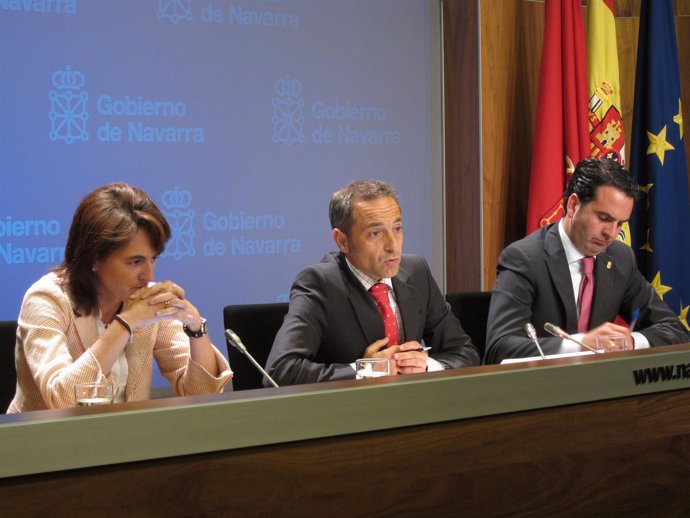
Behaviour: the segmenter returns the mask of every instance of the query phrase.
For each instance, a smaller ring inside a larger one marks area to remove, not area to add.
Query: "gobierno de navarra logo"
[[[274,85],[276,96],[272,99],[273,113],[272,119],[273,129],[272,139],[274,143],[282,143],[288,146],[297,143],[301,144],[305,142],[304,127],[305,120],[304,111],[304,99],[300,97],[303,88],[301,83],[297,79],[287,78],[277,79]]]
[[[205,140],[204,128],[176,123],[188,117],[188,105],[182,100],[165,99],[149,100],[140,95],[136,97],[125,96],[121,99],[113,99],[110,95],[103,94],[95,96],[97,114],[104,117],[91,132],[98,142],[111,142],[185,144],[203,144]],[[53,88],[49,91],[50,109],[48,116],[50,121],[49,140],[60,141],[70,145],[78,141],[88,141],[91,135],[86,127],[89,121],[98,122],[99,118],[91,119],[87,107],[87,102],[90,96],[85,90],[86,80],[84,73],[68,66],[63,70],[56,70],[51,75]],[[167,121],[161,124],[160,120]]]
[[[191,21],[193,17],[191,4],[192,0],[159,0],[159,6],[157,12],[157,17],[162,20],[168,20],[173,23],[176,24],[181,21]]]
[[[165,191],[162,196],[163,214],[170,224],[172,234],[164,252],[161,257],[169,256],[178,261],[185,256],[196,256],[196,251],[193,240],[196,234],[194,226],[194,221],[195,211],[191,208],[192,198],[192,194],[186,190],[181,190],[177,185],[173,190]]]
[[[88,113],[86,107],[88,93],[82,90],[86,82],[84,74],[78,71],[73,71],[69,65],[65,70],[57,70],[52,75],[52,84],[55,89],[49,90],[50,107],[49,118],[51,125],[49,136],[50,140],[55,141],[61,140],[68,144],[78,141],[86,141],[90,138],[87,129]]]

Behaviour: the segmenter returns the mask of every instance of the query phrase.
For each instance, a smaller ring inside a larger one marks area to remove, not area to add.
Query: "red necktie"
[[[579,292],[578,301],[578,305],[580,309],[580,314],[578,322],[578,333],[586,333],[589,329],[589,325],[594,289],[594,279],[593,275],[594,263],[594,257],[585,257],[581,259],[582,265],[582,277]]]
[[[376,303],[384,322],[385,334],[389,338],[387,346],[398,345],[399,343],[399,332],[396,317],[390,304],[389,300],[388,291],[389,287],[383,283],[375,283],[368,291]]]

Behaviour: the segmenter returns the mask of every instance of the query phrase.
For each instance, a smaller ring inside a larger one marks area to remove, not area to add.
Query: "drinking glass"
[[[75,385],[74,389],[75,393],[76,406],[90,406],[108,404],[113,403],[114,391],[114,386],[110,383],[83,383]]]
[[[375,377],[388,376],[390,373],[390,367],[389,360],[385,358],[365,358],[356,360],[356,379],[371,378]]]
[[[596,336],[596,349],[601,350],[605,352],[622,351],[627,350],[627,341],[624,335],[613,334],[615,335],[608,335]]]

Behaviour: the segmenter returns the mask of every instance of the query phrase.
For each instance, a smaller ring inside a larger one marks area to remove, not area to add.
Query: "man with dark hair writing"
[[[564,216],[559,222],[540,229],[507,247],[499,257],[497,281],[493,291],[487,327],[486,363],[498,363],[507,358],[536,356],[535,344],[527,337],[524,328],[530,321],[540,335],[539,343],[545,353],[550,354],[579,351],[581,347],[573,342],[545,334],[544,323],[554,324],[588,346],[595,346],[595,337],[616,334],[625,336],[628,349],[689,342],[690,337],[681,322],[639,272],[632,249],[617,239],[621,227],[630,217],[639,188],[635,179],[616,162],[606,159],[586,159],[579,163],[567,185],[564,200]],[[613,323],[617,316],[633,324],[634,328]]]

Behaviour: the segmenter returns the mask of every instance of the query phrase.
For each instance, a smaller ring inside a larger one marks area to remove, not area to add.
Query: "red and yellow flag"
[[[590,0],[588,4],[588,26],[587,47],[589,87],[589,114],[591,149],[592,156],[609,158],[625,165],[624,146],[624,132],[622,116],[615,20],[615,0]]]
[[[567,180],[572,173],[577,162],[590,154],[587,99],[588,101],[586,52],[581,0],[545,0],[545,24],[540,73],[540,80],[531,168],[530,189],[527,216],[527,233],[558,220],[563,214],[563,194]]]
[[[598,158],[603,157],[611,159],[625,166],[624,127],[622,117],[618,59],[615,20],[615,0],[590,0],[588,4],[588,33],[587,38],[589,91],[589,121],[591,148],[591,155]],[[630,245],[630,236],[629,225],[625,223],[619,236],[620,240]]]

